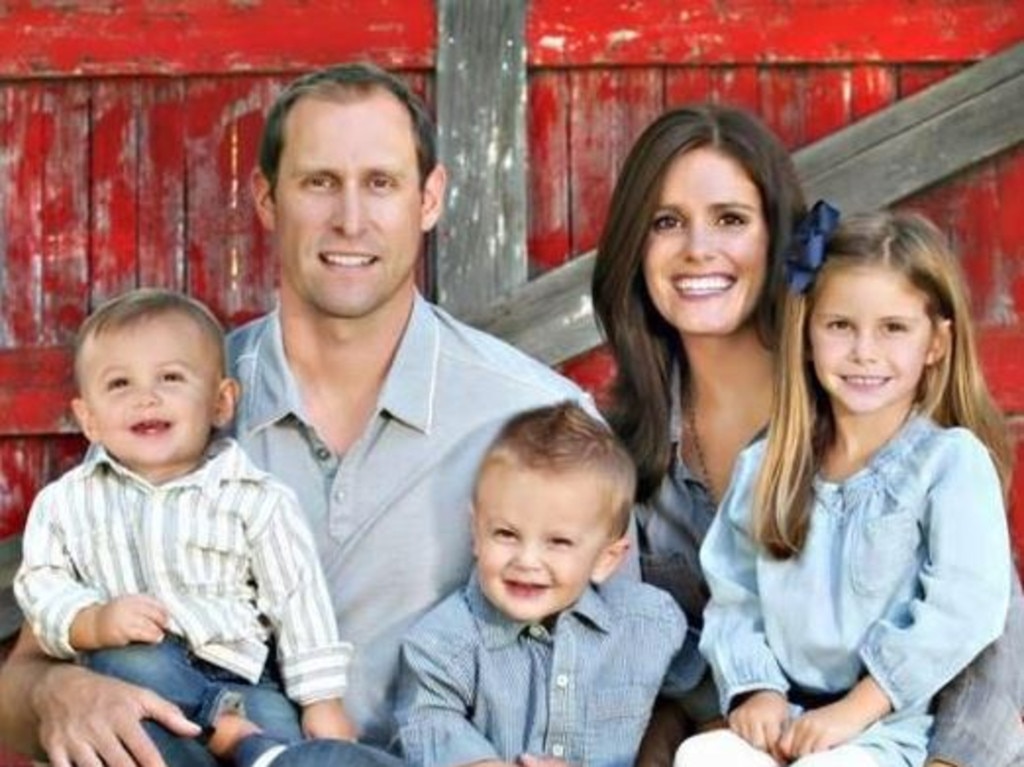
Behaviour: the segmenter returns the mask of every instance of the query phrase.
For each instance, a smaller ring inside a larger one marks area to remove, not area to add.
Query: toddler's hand
[[[780,761],[779,741],[789,716],[789,709],[786,697],[777,691],[764,690],[753,693],[727,716],[730,728],[753,746],[768,753]]]
[[[302,728],[306,737],[311,738],[330,739],[352,741],[356,739],[357,733],[355,726],[348,717],[341,699],[333,698],[314,702],[303,707],[302,716]]]
[[[163,641],[169,617],[166,610],[157,599],[146,595],[124,595],[104,604],[86,607],[75,616],[71,628],[71,644],[77,650],[91,650],[124,646],[133,642],[156,643]]]

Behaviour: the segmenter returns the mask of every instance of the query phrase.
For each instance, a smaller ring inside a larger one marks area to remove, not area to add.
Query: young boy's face
[[[588,471],[554,473],[531,470],[502,461],[486,464],[476,493],[473,524],[474,548],[482,591],[492,604],[510,619],[526,622],[542,622],[574,604],[591,582],[602,582],[615,570],[628,547],[628,539],[613,528],[613,515],[605,484]]]
[[[216,343],[192,319],[182,314],[170,313],[142,319],[120,328],[109,329],[84,341],[78,361],[80,396],[71,403],[87,439],[100,444],[130,470],[156,484],[184,475],[199,465],[213,427],[225,425],[232,416],[237,393],[236,384],[222,375]]]

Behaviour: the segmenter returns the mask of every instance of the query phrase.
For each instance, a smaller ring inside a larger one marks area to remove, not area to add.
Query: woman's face
[[[727,155],[710,147],[699,147],[676,157],[669,166],[648,232],[643,259],[643,273],[652,302],[663,318],[683,337],[730,336],[749,326],[766,278],[769,234],[759,191],[740,164]]]

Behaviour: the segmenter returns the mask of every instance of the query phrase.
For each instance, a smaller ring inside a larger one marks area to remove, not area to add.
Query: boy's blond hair
[[[628,527],[636,484],[636,471],[632,459],[611,430],[575,403],[563,402],[526,411],[508,421],[487,450],[477,476],[474,497],[479,489],[481,478],[490,466],[501,463],[533,471],[554,474],[577,472],[587,472],[604,485],[608,496],[609,521],[616,536],[624,535]]]

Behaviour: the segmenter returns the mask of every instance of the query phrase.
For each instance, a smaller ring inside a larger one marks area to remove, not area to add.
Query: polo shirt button
[[[556,683],[557,687],[561,688],[565,688],[568,686],[569,680],[568,676],[565,674],[559,674],[556,678]]]
[[[555,744],[552,748],[552,755],[559,758],[563,757],[565,753],[565,747],[560,744]]]
[[[316,453],[317,458],[323,461],[327,460],[332,456],[329,450],[323,447],[319,447],[321,448],[317,448]]]

